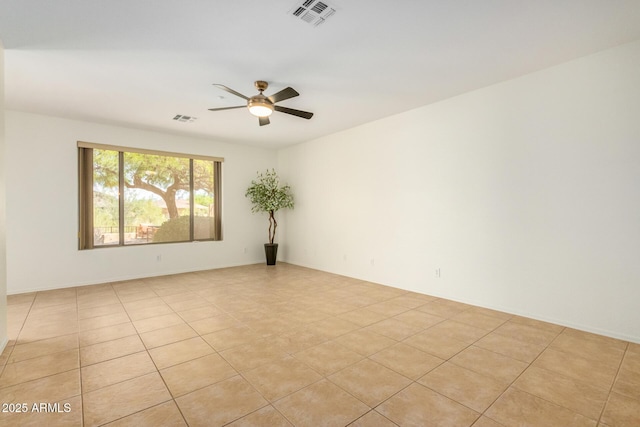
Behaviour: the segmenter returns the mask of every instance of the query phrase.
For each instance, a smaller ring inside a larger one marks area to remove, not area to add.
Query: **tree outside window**
[[[194,157],[169,153],[139,151],[79,143],[80,157],[80,194],[81,218],[80,249],[87,249],[95,247],[200,240],[220,240],[220,199],[219,195],[221,159]]]

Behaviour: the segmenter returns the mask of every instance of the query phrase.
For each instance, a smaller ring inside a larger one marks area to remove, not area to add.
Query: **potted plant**
[[[294,204],[293,200],[293,196],[289,185],[280,185],[279,179],[274,169],[270,169],[263,173],[258,172],[256,179],[252,181],[246,192],[245,196],[249,198],[252,204],[252,212],[267,212],[269,215],[269,243],[265,243],[265,252],[267,261],[267,265],[275,265],[278,245],[274,241],[277,224],[274,214],[279,210],[285,208],[293,208]]]

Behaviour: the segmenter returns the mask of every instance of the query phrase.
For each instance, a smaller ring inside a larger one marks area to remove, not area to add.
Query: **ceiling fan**
[[[258,117],[260,126],[268,125],[270,122],[269,117],[274,110],[280,112],[307,119],[312,117],[313,113],[275,105],[277,102],[299,96],[298,92],[292,88],[288,87],[268,97],[263,95],[263,91],[267,89],[268,85],[267,81],[256,81],[254,84],[260,94],[248,97],[226,86],[219,84],[212,84],[215,86],[230,93],[246,100],[248,104],[244,105],[209,109],[209,111],[217,111],[242,108],[248,107],[250,113]]]

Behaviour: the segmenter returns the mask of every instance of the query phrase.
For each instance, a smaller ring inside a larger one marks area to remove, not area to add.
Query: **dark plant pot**
[[[276,263],[278,244],[276,243],[274,244],[266,244],[264,245],[267,265],[275,265]]]

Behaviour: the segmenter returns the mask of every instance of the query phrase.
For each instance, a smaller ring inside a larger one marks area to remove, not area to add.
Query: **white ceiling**
[[[316,28],[290,16],[295,0],[154,0],[127,1],[119,0],[0,0],[0,38],[5,48],[6,108],[49,115],[177,133],[276,149],[318,137],[499,82],[640,38],[640,0],[326,0],[338,13]],[[259,127],[257,119],[243,109],[209,112],[207,108],[240,105],[245,101],[212,86],[218,82],[249,96],[257,93],[252,83],[258,79],[270,81],[268,95],[290,85],[302,94],[279,105],[316,113],[310,121],[275,112],[269,126]],[[180,123],[172,120],[177,113],[197,117],[195,123]]]

